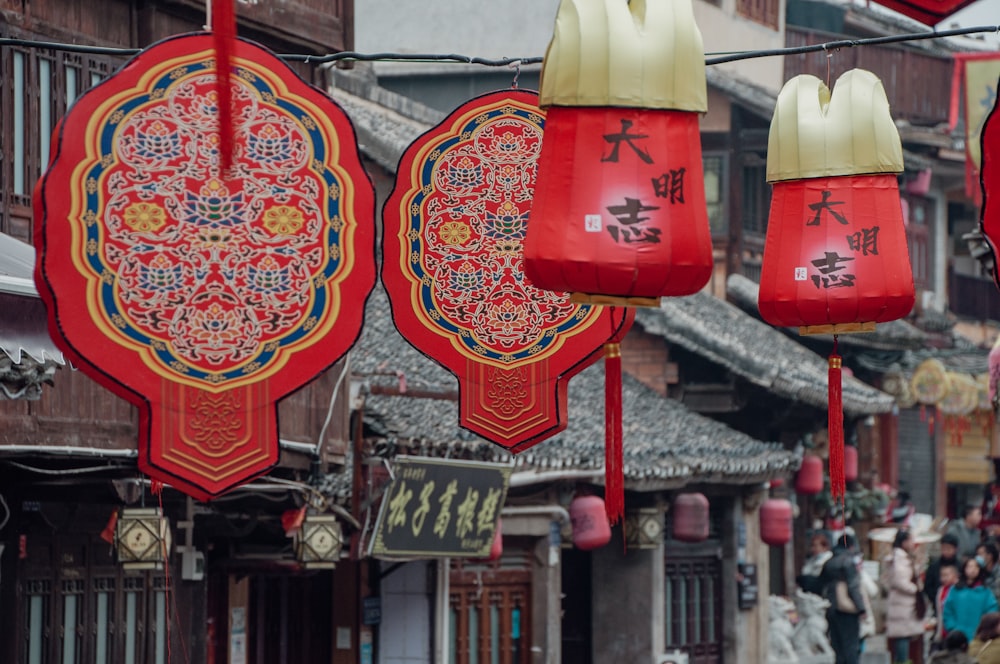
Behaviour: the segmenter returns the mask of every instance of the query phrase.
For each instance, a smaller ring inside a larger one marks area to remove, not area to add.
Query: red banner
[[[320,91],[306,84],[274,54],[240,39],[233,44],[231,85],[234,149],[231,171],[220,173],[219,104],[213,43],[210,35],[184,35],[147,48],[112,77],[78,99],[56,132],[54,158],[35,191],[36,281],[48,307],[53,338],[84,372],[140,408],[139,464],[146,474],[205,500],[267,471],[279,459],[276,401],[299,388],[346,353],[360,332],[364,302],[374,283],[374,194],[360,161],[353,128],[343,111]]]
[[[391,301],[395,325],[414,346],[453,372],[460,382],[460,424],[475,434],[518,452],[566,428],[566,391],[569,378],[601,357],[603,343],[623,333],[632,318],[624,309],[573,304],[567,294],[543,291],[528,284],[522,270],[522,245],[528,224],[545,116],[534,93],[511,89],[470,100],[409,147],[400,162],[395,187],[384,209],[384,262],[381,275]]]
[[[961,112],[964,116],[966,135],[966,194],[978,203],[982,202],[980,186],[980,175],[982,163],[981,143],[984,124],[996,101],[998,82],[1000,78],[1000,53],[954,53],[954,66],[949,124],[952,129],[956,127]]]

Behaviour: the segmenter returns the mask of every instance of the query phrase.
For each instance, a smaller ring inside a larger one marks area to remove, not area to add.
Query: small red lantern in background
[[[792,524],[793,512],[791,503],[787,499],[777,498],[767,498],[761,506],[759,512],[760,531],[762,541],[772,546],[783,546],[792,540]]]
[[[674,500],[672,507],[673,538],[680,541],[689,542],[700,542],[706,540],[709,534],[709,501],[702,493],[686,493],[678,495]]]
[[[659,296],[693,294],[706,286],[713,267],[712,247],[705,200],[698,115],[707,110],[704,51],[690,1],[631,3],[600,0],[563,0],[559,7],[554,34],[543,63],[540,102],[547,114],[536,184],[524,246],[524,273],[537,288],[572,293],[574,300],[599,304],[657,305]]]
[[[845,445],[844,450],[844,477],[846,482],[853,482],[858,479],[859,469],[858,465],[859,461],[857,447],[850,445]]]
[[[915,294],[896,175],[903,170],[902,146],[882,84],[874,74],[856,68],[839,77],[833,93],[817,77],[800,74],[785,84],[778,98],[769,134],[767,177],[773,188],[759,294],[759,310],[765,321],[777,326],[798,326],[801,334],[834,334],[834,349],[829,358],[829,454],[832,496],[841,498],[845,490],[841,382],[842,360],[837,351],[836,334],[874,330],[875,324],[905,317],[914,305]]]
[[[502,523],[502,519],[498,519],[496,526],[494,539],[488,556],[485,560],[492,561],[498,560],[502,556],[503,548]]]
[[[604,500],[597,496],[592,495],[576,496],[568,507],[572,526],[572,536],[574,545],[578,548],[586,551],[595,549],[607,544],[611,538],[611,529],[605,509]]]
[[[824,487],[823,468],[823,464],[822,460],[819,456],[812,454],[806,454],[803,458],[801,466],[796,477],[795,488],[796,493],[804,495],[815,495],[821,493]]]

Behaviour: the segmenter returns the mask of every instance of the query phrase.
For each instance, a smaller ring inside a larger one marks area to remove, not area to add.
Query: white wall
[[[431,623],[430,614],[431,598],[428,594],[428,561],[406,563],[381,580],[381,623],[379,627],[378,659],[381,664],[427,664],[431,661]],[[383,562],[383,569],[389,566]]]

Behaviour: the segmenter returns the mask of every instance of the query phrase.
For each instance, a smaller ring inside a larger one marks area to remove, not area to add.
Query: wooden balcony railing
[[[952,62],[949,58],[922,53],[898,46],[866,46],[862,48],[848,48],[837,51],[828,58],[825,52],[819,52],[785,56],[785,81],[799,74],[811,74],[826,79],[829,65],[831,86],[842,73],[854,68],[868,69],[880,78],[886,91],[895,119],[904,119],[915,125],[929,126],[948,121],[952,79]],[[789,25],[786,30],[786,46],[793,47],[819,44],[844,38],[844,36]]]
[[[953,268],[949,268],[949,310],[961,317],[981,321],[1000,321],[1000,292],[992,279],[971,275],[956,273]]]

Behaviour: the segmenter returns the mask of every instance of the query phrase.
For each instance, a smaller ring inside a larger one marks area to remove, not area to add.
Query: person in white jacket
[[[883,584],[888,588],[886,632],[894,662],[911,662],[915,664],[923,664],[924,611],[920,609],[924,599],[913,561],[914,541],[908,530],[899,530],[894,541],[892,552],[883,562]]]

